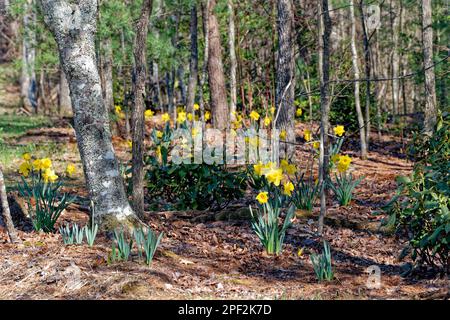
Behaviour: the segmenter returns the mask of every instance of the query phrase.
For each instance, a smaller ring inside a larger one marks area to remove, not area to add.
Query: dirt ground
[[[378,231],[380,216],[373,215],[392,197],[396,187],[395,176],[410,173],[412,166],[402,155],[402,143],[392,136],[384,136],[381,142],[374,138],[374,147],[367,160],[354,159],[354,175],[366,177],[355,192],[356,196],[350,206],[343,208],[330,200],[325,237],[331,244],[336,280],[328,283],[317,283],[310,260],[310,253],[321,249],[321,240],[316,236],[318,207],[311,216],[299,216],[287,235],[283,254],[278,257],[267,256],[247,220],[216,221],[213,217],[199,221],[198,216],[208,217],[208,212],[153,212],[147,214],[146,220],[155,230],[164,231],[165,236],[150,268],[135,255],[130,262],[108,263],[111,242],[103,235],[99,236],[93,248],[83,245],[63,246],[60,234],[33,233],[24,221],[19,224],[19,233],[24,243],[17,245],[8,244],[4,230],[0,230],[0,299],[300,299],[413,299],[448,298],[449,280],[429,272],[402,277],[404,262],[397,259],[405,243],[405,239]],[[56,155],[56,166],[61,166],[68,161],[77,163],[78,171],[82,173],[72,128],[64,124],[64,128],[56,127],[31,131],[14,141],[22,144],[50,140],[64,147],[62,152]],[[63,214],[59,223],[72,222],[86,223],[89,217],[83,206],[72,206]],[[367,285],[369,277],[367,268],[377,266],[381,272],[381,284],[377,289]],[[130,156],[124,141],[114,139],[115,147],[122,160]],[[82,196],[87,195],[82,187],[83,181],[80,176],[68,190]],[[17,178],[13,170],[17,164],[13,162],[6,173],[13,180]],[[306,156],[305,149],[298,149],[299,168]],[[298,251],[303,248],[303,253],[299,256]]]

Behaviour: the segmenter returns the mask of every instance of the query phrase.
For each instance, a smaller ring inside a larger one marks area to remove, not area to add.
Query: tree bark
[[[145,119],[144,117],[145,107],[144,103],[146,70],[146,47],[148,31],[148,26],[152,8],[152,0],[144,0],[142,5],[141,14],[135,28],[136,32],[134,47],[135,71],[135,80],[133,84],[134,99],[132,115],[132,176],[133,198],[133,208],[138,216],[142,217],[144,213],[144,140]]]
[[[278,45],[276,72],[276,80],[275,103],[277,109],[277,113],[274,121],[277,128],[281,130],[285,130],[287,134],[286,140],[291,143],[295,142],[295,133],[294,122],[295,116],[294,99],[295,85],[294,38],[294,8],[291,0],[277,0],[277,23]],[[291,158],[294,156],[295,146],[289,143],[285,146],[287,153],[287,158]]]
[[[398,80],[399,74],[399,63],[400,65],[398,49],[399,35],[399,19],[396,5],[395,0],[391,0],[391,7],[392,21],[391,19],[392,27],[392,43],[393,41],[391,65],[392,71],[392,94],[393,112],[395,116],[399,114],[399,78]]]
[[[111,136],[108,113],[103,99],[95,52],[95,45],[94,41],[96,30],[97,0],[80,0],[77,4],[64,0],[40,0],[41,5],[45,20],[56,41],[58,46],[61,63],[69,84],[74,118],[74,125],[88,191],[94,204],[95,219],[102,229],[111,230],[119,226],[126,226],[132,229],[139,221],[128,203],[118,165],[111,140]]]
[[[58,112],[60,116],[73,116],[72,112],[70,94],[69,84],[68,83],[64,72],[61,66],[60,71],[59,96],[59,103],[58,108],[59,108]]]
[[[20,242],[16,232],[10,212],[7,196],[6,188],[3,174],[1,166],[0,168],[0,198],[2,207],[2,211],[5,222],[6,229],[11,242],[12,243],[16,243]]]
[[[330,91],[329,85],[330,63],[330,37],[332,28],[328,5],[328,0],[321,0],[320,7],[321,18],[319,21],[319,65],[320,87],[321,119],[320,134],[319,175],[320,197],[320,211],[318,223],[318,233],[322,235],[324,226],[324,217],[325,219],[327,209],[326,204],[326,183],[328,175],[329,160],[329,156],[328,152],[329,148],[328,143],[329,118],[330,106],[330,99],[329,95]]]
[[[216,5],[216,0],[209,0],[208,15],[209,20],[208,27],[209,49],[208,65],[210,93],[211,95],[211,106],[213,118],[213,123],[214,127],[220,130],[227,129],[229,111],[228,111],[226,90],[222,59],[222,48],[220,40],[219,24],[216,16],[214,12]]]
[[[351,30],[351,41],[352,61],[354,76],[354,84],[355,106],[356,109],[359,128],[360,138],[360,153],[361,159],[367,159],[367,151],[365,131],[365,123],[364,118],[361,107],[360,96],[360,76],[358,62],[358,54],[356,44],[356,23],[354,5],[354,0],[350,0],[350,8]]]
[[[26,0],[24,4],[23,29],[22,52],[22,63],[21,86],[21,96],[24,107],[31,111],[37,112],[37,84],[35,71],[35,67],[36,49],[35,51],[36,41],[35,29],[36,21],[36,14],[33,7],[34,5],[34,0]]]
[[[102,41],[102,46],[104,51],[103,54],[103,67],[102,65],[104,80],[104,84],[103,91],[105,103],[106,107],[109,112],[114,113],[114,107],[113,84],[113,58],[111,38],[109,37]]]
[[[191,50],[190,61],[189,70],[190,68],[189,78],[187,98],[187,108],[188,112],[192,112],[195,101],[196,90],[197,86],[198,74],[198,30],[197,7],[195,1],[191,8],[190,21],[190,30]]]
[[[237,81],[236,77],[237,67],[237,62],[235,44],[236,39],[235,30],[235,17],[233,5],[233,0],[228,0],[229,20],[229,40],[230,62],[230,104],[229,108],[230,110],[230,114],[232,114],[236,111],[237,95]]]
[[[371,54],[369,40],[368,30],[366,24],[363,3],[364,0],[360,0],[359,5],[360,16],[363,34],[364,57],[365,67],[366,88],[365,109],[365,142],[367,150],[371,149],[370,148],[370,142],[371,120],[370,114],[371,98]]]
[[[433,65],[433,40],[432,17],[432,9],[431,0],[422,0],[422,26],[423,48],[423,66],[425,70],[425,99],[424,122],[424,134],[430,135],[433,133],[435,125],[437,121],[437,105],[436,98],[435,77],[435,73]]]

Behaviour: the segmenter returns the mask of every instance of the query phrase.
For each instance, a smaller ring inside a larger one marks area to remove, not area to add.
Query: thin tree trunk
[[[392,37],[393,47],[391,64],[392,72],[392,89],[393,111],[394,115],[399,115],[399,82],[398,78],[399,74],[399,62],[400,64],[399,57],[398,47],[399,39],[399,20],[398,13],[396,10],[395,0],[391,0],[391,14],[393,15],[392,20]]]
[[[208,76],[208,72],[209,50],[209,38],[208,34],[209,26],[209,16],[208,9],[210,4],[210,0],[206,0],[204,5],[202,1],[202,26],[204,38],[204,60],[202,68],[202,73],[200,79],[200,84],[199,88],[201,117],[202,122],[204,125],[205,102],[203,90]]]
[[[319,165],[319,181],[318,181],[320,188],[320,213],[318,223],[318,233],[322,235],[324,226],[324,217],[325,219],[327,209],[326,204],[326,183],[328,175],[329,160],[328,147],[329,113],[330,109],[329,84],[330,62],[330,37],[332,28],[328,5],[328,0],[321,0],[320,10],[321,16],[319,23],[319,64],[320,86],[321,108],[320,146]]]
[[[208,26],[209,50],[208,63],[209,83],[211,98],[211,106],[213,118],[213,123],[214,127],[220,130],[226,129],[228,124],[228,118],[229,114],[227,102],[227,98],[222,59],[222,46],[220,40],[219,22],[214,12],[216,5],[216,0],[209,0],[208,15],[209,21]]]
[[[367,151],[365,131],[365,126],[364,119],[361,107],[360,98],[360,76],[358,62],[358,54],[356,44],[356,23],[354,5],[354,0],[350,0],[350,8],[351,30],[351,40],[352,62],[355,82],[354,80],[355,109],[356,108],[360,137],[360,150],[362,159],[367,159]]]
[[[134,99],[133,103],[132,120],[132,177],[133,199],[133,208],[138,216],[142,217],[144,213],[144,139],[145,120],[144,117],[145,108],[144,101],[145,89],[146,69],[147,65],[146,60],[146,42],[148,31],[148,26],[152,8],[152,0],[144,0],[141,11],[140,17],[135,27],[136,33],[134,47],[135,73],[135,80],[133,83],[133,95]]]
[[[140,222],[129,205],[120,173],[117,159],[112,144],[108,113],[103,99],[95,52],[95,42],[97,7],[97,0],[82,0],[75,4],[66,0],[39,0],[45,20],[58,45],[60,60],[69,84],[74,118],[74,125],[88,191],[94,204],[95,214],[95,219],[103,230],[110,230],[122,225],[131,228]]]
[[[23,29],[22,52],[22,63],[21,86],[21,95],[24,107],[31,111],[38,112],[37,97],[37,84],[35,71],[35,67],[36,49],[35,51],[36,41],[35,29],[36,21],[36,14],[33,7],[34,5],[34,0],[26,0],[24,4]]]
[[[229,40],[230,62],[230,105],[229,110],[230,108],[230,114],[232,114],[236,111],[237,95],[237,81],[236,77],[237,67],[237,62],[235,44],[235,17],[233,5],[233,0],[228,0],[229,22]]]
[[[291,0],[277,0],[277,22],[278,44],[276,75],[276,80],[275,103],[277,110],[277,114],[274,121],[276,127],[281,130],[285,130],[287,134],[286,138],[288,142],[295,143],[295,134],[294,121],[295,117],[294,100],[295,81],[294,42],[294,8]],[[286,149],[287,153],[287,158],[293,158],[295,150],[294,145],[287,143]]]
[[[370,142],[371,120],[370,114],[371,98],[371,54],[369,41],[368,30],[366,24],[363,3],[364,0],[360,0],[359,5],[360,16],[363,33],[364,56],[365,64],[366,89],[365,108],[365,142],[367,150],[371,149],[370,148]]]
[[[104,97],[107,110],[112,113],[114,112],[114,108],[113,85],[113,58],[111,38],[107,38],[102,42],[102,46],[104,51],[103,61],[102,67],[104,79],[104,85],[103,89],[104,93]]]
[[[190,19],[191,52],[189,70],[190,68],[189,78],[187,98],[187,108],[188,112],[193,112],[193,106],[195,102],[195,98],[197,85],[198,75],[198,30],[197,7],[195,3],[192,5]]]
[[[16,243],[20,242],[16,232],[10,212],[7,196],[6,188],[3,174],[1,166],[0,168],[0,198],[2,206],[2,211],[4,219],[7,232],[10,239],[11,243]]]
[[[435,73],[433,65],[433,40],[432,17],[432,9],[431,0],[422,0],[422,25],[423,47],[423,57],[424,61],[423,64],[425,71],[425,99],[424,122],[424,133],[430,135],[431,135],[434,130],[435,125],[437,121],[437,107],[436,98],[435,77]]]

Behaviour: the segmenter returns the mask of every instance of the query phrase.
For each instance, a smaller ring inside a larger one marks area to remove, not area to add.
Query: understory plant
[[[115,230],[114,235],[114,240],[112,244],[111,260],[112,262],[119,261],[128,261],[132,248],[133,240],[128,240],[123,230]],[[117,247],[116,249],[116,245],[117,243]]]
[[[328,242],[324,240],[323,243],[323,250],[321,254],[311,254],[310,258],[315,273],[318,281],[321,282],[325,280],[330,281],[334,279],[334,274],[332,266],[332,262],[330,246]]]
[[[427,265],[440,270],[448,274],[450,273],[450,157],[450,113],[444,113],[438,122],[435,132],[432,137],[417,134],[414,139],[413,146],[410,150],[417,160],[413,172],[410,176],[401,176],[397,178],[398,188],[397,192],[393,199],[383,209],[390,215],[384,220],[384,224],[395,228],[398,233],[402,233],[408,237],[409,243],[403,252],[403,256],[411,254],[412,259],[419,265]]]
[[[59,231],[60,235],[61,234],[63,242],[66,245],[72,245],[74,242],[74,234],[72,228],[67,224],[64,226],[60,226]]]
[[[146,234],[142,229],[134,230],[134,236],[140,257],[142,256],[142,252],[146,253],[145,254],[146,265],[151,265],[152,260],[155,253],[158,247],[163,236],[162,232],[157,236],[155,232],[150,229],[149,228]]]
[[[365,177],[361,177],[357,179],[354,179],[352,174],[344,172],[345,173],[335,174],[335,182],[329,180],[329,186],[334,193],[338,201],[341,206],[346,206],[350,203],[353,198],[353,191]]]
[[[295,205],[297,209],[306,210],[310,212],[313,208],[319,194],[319,185],[315,183],[312,179],[305,179],[303,173],[301,176],[297,177],[295,185],[297,186],[293,192],[292,200]]]
[[[18,185],[19,194],[24,197],[27,205],[28,212],[30,216],[33,226],[36,231],[55,232],[55,224],[63,211],[74,201],[75,197],[72,197],[67,194],[62,192],[63,182],[55,172],[52,167],[52,162],[49,158],[37,159],[33,160],[30,154],[23,154],[24,161],[19,168],[19,172],[21,175],[21,181]],[[66,169],[66,172],[69,176],[69,172]],[[74,172],[70,170],[71,174]]]

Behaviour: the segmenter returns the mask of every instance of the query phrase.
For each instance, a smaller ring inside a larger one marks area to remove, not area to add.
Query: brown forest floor
[[[309,257],[310,253],[321,248],[320,240],[315,236],[316,216],[298,218],[288,233],[282,256],[276,257],[266,256],[248,221],[238,220],[225,221],[191,222],[196,212],[173,212],[149,213],[146,220],[154,229],[165,232],[161,247],[157,252],[151,269],[134,257],[132,262],[108,264],[107,259],[110,249],[110,241],[103,236],[98,238],[93,249],[86,245],[63,246],[59,234],[40,234],[21,230],[20,235],[24,242],[19,245],[8,244],[5,232],[0,232],[0,299],[9,299],[220,299],[224,298],[249,299],[400,299],[445,297],[449,289],[448,280],[434,276],[425,278],[400,276],[404,262],[397,259],[405,243],[405,239],[377,232],[376,227],[381,217],[372,215],[391,198],[396,188],[395,177],[400,174],[408,174],[413,166],[400,156],[400,144],[393,136],[384,136],[382,141],[374,140],[374,148],[365,162],[354,157],[354,174],[366,176],[356,191],[356,198],[349,207],[343,208],[330,201],[328,225],[325,229],[325,238],[330,242],[337,279],[329,283],[317,284]],[[53,156],[57,167],[68,161],[77,162],[79,175],[81,170],[72,129],[65,125],[57,125],[50,128],[32,130],[13,142],[19,144],[54,141],[63,150]],[[374,264],[381,269],[381,288],[368,290],[366,268]],[[60,222],[73,221],[84,223],[88,220],[87,213],[72,206],[64,213]],[[122,160],[130,156],[125,142],[115,138],[115,147]],[[84,196],[81,176],[70,190]],[[17,178],[13,170],[18,161],[7,165],[7,174],[13,181]],[[305,150],[298,150],[298,159],[306,157]],[[297,254],[299,248],[304,248],[303,256]],[[368,228],[357,226],[373,226]]]

